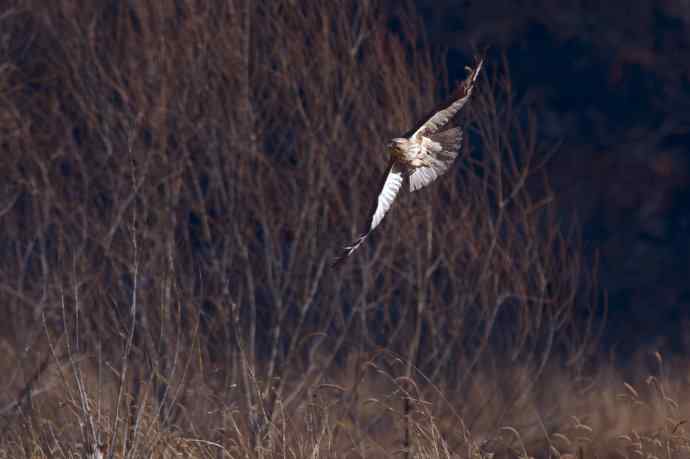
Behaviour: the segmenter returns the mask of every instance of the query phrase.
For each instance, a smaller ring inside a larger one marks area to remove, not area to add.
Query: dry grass
[[[684,447],[683,409],[641,394],[624,408],[610,396],[624,390],[621,378],[590,367],[603,315],[593,271],[579,255],[577,230],[560,228],[542,166],[554,149],[536,138],[538,116],[513,96],[507,65],[496,61],[467,113],[468,136],[456,173],[429,190],[403,197],[367,247],[341,272],[326,269],[332,252],[356,232],[376,190],[370,188],[385,165],[379,147],[447,92],[443,71],[411,14],[384,12],[375,2],[288,2],[138,2],[127,5],[63,1],[16,3],[0,6],[0,187],[0,266],[2,371],[7,377],[0,401],[0,450],[8,457],[63,457],[93,455],[102,447],[106,457],[478,457],[491,455],[543,455],[609,448],[610,431],[626,435],[625,451],[648,450],[659,443],[676,454]],[[672,378],[657,378],[656,393],[683,401],[684,386],[671,390]],[[644,428],[632,421],[634,409],[658,412]],[[602,419],[627,412],[632,419],[617,426]]]
[[[248,414],[241,409],[243,395],[238,388],[228,387],[223,395],[202,378],[195,378],[188,395],[195,402],[185,407],[185,423],[166,425],[162,423],[159,408],[152,397],[144,395],[135,431],[125,445],[126,427],[114,424],[113,402],[117,397],[116,385],[95,385],[95,369],[82,368],[82,379],[93,383],[86,391],[87,405],[80,404],[75,380],[60,381],[60,370],[52,366],[37,389],[49,385],[46,392],[39,391],[12,409],[11,420],[3,428],[2,452],[7,457],[86,457],[93,447],[83,442],[84,422],[92,422],[102,439],[101,444],[104,450],[114,441],[114,457],[376,457],[406,456],[430,458],[473,457],[647,457],[671,458],[689,457],[690,437],[686,423],[690,410],[687,374],[666,374],[659,356],[659,365],[648,378],[633,377],[637,383],[627,383],[619,373],[603,369],[596,380],[572,381],[560,370],[549,371],[547,381],[541,389],[520,401],[511,415],[491,429],[480,421],[461,417],[455,409],[457,402],[438,392],[422,397],[424,389],[410,379],[393,377],[378,364],[379,360],[394,357],[381,355],[367,363],[359,381],[344,380],[312,386],[306,395],[290,408],[280,401],[258,444],[252,444],[253,435],[247,429]],[[518,383],[526,369],[506,370],[504,384]],[[463,404],[474,405],[479,398],[466,399]],[[483,389],[477,386],[473,391],[480,397]],[[147,386],[143,392],[150,395],[154,387]]]

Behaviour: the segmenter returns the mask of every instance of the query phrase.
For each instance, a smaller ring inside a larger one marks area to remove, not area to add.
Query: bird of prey
[[[468,76],[459,89],[458,94],[440,108],[426,117],[415,127],[401,137],[392,139],[386,147],[390,160],[377,201],[369,216],[366,227],[359,237],[351,244],[344,247],[342,254],[334,260],[333,266],[340,264],[357,250],[370,234],[380,223],[391,207],[404,181],[408,180],[411,193],[428,185],[447,171],[458,155],[462,141],[462,128],[448,124],[469,100],[484,60],[480,60],[474,70],[468,69]]]

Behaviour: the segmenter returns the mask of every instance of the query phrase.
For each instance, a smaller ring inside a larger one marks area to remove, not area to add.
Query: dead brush
[[[631,413],[636,427],[623,434],[618,435],[618,450],[628,454],[644,457],[671,458],[676,457],[683,457],[690,454],[690,436],[686,427],[688,416],[687,405],[684,411],[676,399],[677,395],[672,389],[674,383],[668,379],[665,368],[663,358],[659,352],[655,352],[651,354],[656,367],[654,374],[646,377],[644,384],[644,395],[629,383],[623,383],[625,391],[617,395],[618,399]]]
[[[104,445],[104,457],[369,457],[373,456],[484,457],[505,452],[525,456],[545,451],[543,439],[567,423],[558,403],[570,402],[567,382],[583,368],[599,333],[601,312],[595,277],[578,251],[578,231],[560,227],[543,167],[554,146],[540,144],[537,115],[513,91],[507,64],[494,64],[470,114],[467,142],[457,172],[429,193],[402,203],[388,223],[406,231],[389,231],[356,257],[343,276],[325,270],[330,251],[356,229],[356,218],[370,203],[369,185],[384,165],[379,142],[404,127],[451,89],[441,61],[432,53],[414,13],[394,16],[407,33],[391,33],[388,15],[377,2],[346,2],[336,10],[328,0],[253,2],[142,1],[117,4],[57,0],[26,7],[0,5],[0,119],[1,123],[0,280],[1,335],[15,352],[4,355],[13,383],[3,396],[1,451],[22,458],[96,454]],[[56,384],[45,385],[40,368],[48,355]],[[564,432],[576,446],[579,433]],[[563,385],[558,399],[549,385]]]

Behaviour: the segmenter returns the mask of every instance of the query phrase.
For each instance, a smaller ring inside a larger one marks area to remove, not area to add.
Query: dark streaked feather
[[[473,90],[476,81],[483,64],[483,60],[480,60],[474,70],[470,73],[465,81],[459,86],[450,99],[438,105],[421,119],[416,125],[402,136],[408,138],[413,136],[427,136],[439,130],[450,121],[465,104],[469,98]]]
[[[441,145],[443,154],[454,154],[453,159],[456,157],[461,148],[463,136],[462,131],[460,127],[453,127],[440,132],[435,133],[429,136],[431,140],[440,144]]]

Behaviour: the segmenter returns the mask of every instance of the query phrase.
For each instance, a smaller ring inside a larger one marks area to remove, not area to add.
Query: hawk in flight
[[[474,70],[468,69],[469,75],[459,89],[459,94],[448,104],[444,104],[441,109],[434,112],[402,137],[393,139],[387,146],[387,152],[390,156],[390,160],[380,193],[367,221],[367,226],[361,235],[350,245],[344,247],[342,254],[334,260],[333,266],[338,265],[358,249],[368,236],[380,223],[391,207],[405,179],[409,180],[409,188],[411,192],[418,190],[428,185],[447,171],[458,155],[462,141],[462,128],[447,125],[469,100],[484,60],[480,60]]]

